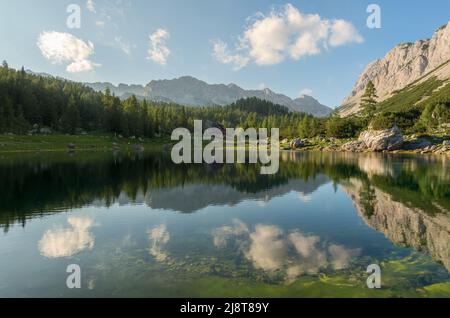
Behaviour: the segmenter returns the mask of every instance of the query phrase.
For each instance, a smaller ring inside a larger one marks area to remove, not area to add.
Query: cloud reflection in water
[[[234,241],[239,251],[257,268],[270,272],[280,270],[284,270],[288,281],[293,281],[298,277],[305,274],[316,274],[325,269],[341,270],[348,267],[352,259],[360,255],[361,249],[351,249],[342,245],[329,243],[324,241],[318,236],[304,234],[298,230],[287,233],[277,226],[258,224],[251,231],[246,224],[236,218],[231,225],[227,225],[218,228],[213,231],[213,243],[218,248],[225,248],[230,241]]]
[[[67,221],[71,228],[63,228],[53,229],[46,231],[41,239],[38,243],[38,248],[42,256],[49,258],[55,258],[70,257],[86,249],[92,250],[94,246],[95,237],[89,232],[94,224],[93,220],[88,217],[69,217]]]

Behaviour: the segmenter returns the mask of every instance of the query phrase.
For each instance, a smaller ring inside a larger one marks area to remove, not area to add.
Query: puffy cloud
[[[245,66],[252,60],[258,65],[273,65],[281,62],[288,58],[298,60],[306,56],[316,55],[329,46],[335,47],[351,43],[361,43],[363,39],[353,25],[349,22],[341,19],[337,20],[329,20],[321,17],[317,14],[304,14],[291,4],[274,9],[267,15],[260,13],[253,18],[240,38],[236,49],[240,51],[246,51],[236,55],[229,54],[226,44],[220,41],[214,42],[214,50],[216,58],[221,63],[235,65],[239,61],[239,69]]]
[[[329,40],[329,44],[334,47],[343,45],[349,43],[362,43],[364,40],[353,25],[349,22],[344,20],[334,20],[331,26],[331,34]]]
[[[324,241],[318,236],[304,234],[299,231],[295,231],[288,234],[278,227],[271,225],[256,225],[254,231],[250,231],[245,223],[239,220],[233,220],[232,226],[225,226],[218,228],[213,234],[215,247],[223,248],[234,237],[237,241],[237,247],[255,267],[270,272],[278,270],[285,270],[287,282],[292,282],[298,277],[305,274],[316,274],[329,268],[335,270],[340,270],[348,267],[352,259],[360,255],[361,249],[351,249],[339,244],[330,244]]]
[[[333,244],[328,247],[328,251],[330,255],[332,269],[339,270],[347,268],[352,258],[356,257],[361,253],[361,249],[348,249],[341,245],[339,245]]]
[[[225,247],[227,243],[227,240],[233,237],[235,237],[240,236],[249,232],[249,231],[245,223],[237,219],[234,219],[231,226],[224,226],[214,230],[213,233],[213,242],[216,247]]]
[[[221,40],[213,41],[213,45],[214,57],[220,62],[224,64],[231,64],[234,70],[238,70],[246,66],[250,62],[250,58],[244,56],[239,54],[231,54],[228,49],[228,45]]]
[[[93,0],[87,0],[86,6],[89,11],[93,13],[96,13],[95,5]]]
[[[86,249],[92,249],[94,246],[94,238],[90,232],[93,225],[93,221],[91,218],[75,217],[69,217],[68,222],[71,227],[59,229],[49,230],[45,232],[42,238],[38,243],[38,248],[41,254],[42,255],[48,258],[53,258],[70,257]]]
[[[161,65],[167,65],[167,60],[171,53],[170,49],[167,46],[166,42],[170,38],[170,34],[167,30],[163,29],[158,29],[149,36],[149,45],[148,56],[147,58]]]
[[[170,234],[167,229],[166,225],[163,224],[153,229],[148,231],[149,240],[151,244],[149,251],[152,256],[154,256],[157,261],[165,261],[168,257],[168,253],[164,250],[166,246],[170,239]]]
[[[278,228],[274,226],[262,225],[257,225],[254,232],[250,234],[250,248],[245,252],[246,257],[254,263],[255,267],[260,268],[264,270],[271,271],[277,270],[281,267],[286,256],[286,246],[284,241],[281,237],[283,232]]]
[[[54,63],[60,64],[63,63],[69,63],[66,70],[73,73],[90,71],[100,65],[93,62],[88,58],[94,53],[94,46],[92,42],[86,42],[76,37],[69,33],[64,33],[52,31],[48,32],[42,32],[39,37],[37,44],[44,57]]]

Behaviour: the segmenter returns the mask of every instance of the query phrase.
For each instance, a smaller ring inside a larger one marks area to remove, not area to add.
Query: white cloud
[[[249,232],[247,226],[241,221],[237,219],[236,219],[232,221],[233,225],[231,226],[224,226],[217,229],[213,231],[213,241],[215,246],[218,247],[225,247],[228,239],[232,238],[233,237],[240,236]]]
[[[167,60],[171,53],[170,49],[167,46],[166,42],[170,38],[170,34],[167,30],[163,29],[158,29],[149,36],[149,45],[148,56],[147,58],[161,65],[167,65]]]
[[[131,44],[123,41],[122,37],[118,36],[117,35],[114,39],[114,40],[116,44],[122,51],[123,52],[127,55],[131,55],[131,51],[133,47]]]
[[[92,249],[94,246],[94,238],[89,231],[93,225],[93,221],[91,218],[71,217],[67,220],[71,228],[64,228],[46,231],[38,244],[39,252],[44,256],[48,258],[54,258],[69,257],[86,249]]]
[[[95,22],[95,25],[100,28],[104,28],[105,26],[105,22],[100,20],[99,20]]]
[[[170,239],[170,234],[167,229],[166,225],[163,224],[153,229],[148,231],[149,238],[151,245],[149,251],[151,255],[155,257],[156,260],[161,262],[166,260],[168,258],[168,254],[165,250],[165,246],[166,246]]]
[[[341,270],[349,267],[352,260],[361,254],[361,249],[351,249],[342,245],[335,244],[331,244],[323,240],[318,236],[304,234],[297,230],[290,233],[286,233],[279,227],[272,225],[265,225],[259,224],[255,226],[254,231],[250,231],[246,224],[239,220],[233,220],[232,226],[224,226],[219,228],[213,232],[213,237],[214,245],[219,248],[225,248],[228,242],[235,238],[235,245],[238,249],[255,267],[269,272],[280,271],[284,271],[288,282],[291,282],[301,275],[308,274],[316,274],[328,269]]]
[[[347,43],[361,43],[365,40],[361,37],[356,29],[352,24],[347,21],[343,20],[337,20],[332,23],[331,29],[331,35],[328,43],[332,46],[339,46],[343,45]]]
[[[94,53],[94,46],[92,42],[86,42],[76,37],[69,33],[64,33],[52,31],[48,32],[42,32],[39,37],[37,44],[44,57],[56,64],[69,63],[66,69],[69,72],[73,73],[91,71],[96,67],[101,65],[93,62],[88,58]]]
[[[93,0],[87,0],[86,6],[89,11],[93,13],[96,13],[95,5]]]
[[[254,263],[255,267],[260,268],[264,270],[271,271],[277,270],[281,267],[286,256],[286,247],[285,243],[281,237],[282,233],[282,230],[275,226],[263,225],[257,225],[254,232],[250,234],[250,246],[245,256]]]
[[[232,54],[229,52],[227,44],[220,40],[215,40],[217,41],[213,41],[213,45],[214,57],[220,62],[224,64],[229,64],[233,65],[233,70],[238,70],[246,66],[250,62],[250,58],[244,56],[239,54]]]
[[[312,96],[313,94],[313,90],[309,88],[305,88],[300,91],[300,96],[305,95]]]
[[[290,3],[272,10],[269,14],[265,15],[261,13],[250,19],[251,23],[246,27],[235,48],[241,53],[233,55],[229,53],[227,44],[219,40],[214,42],[214,51],[217,61],[226,64],[233,64],[236,69],[242,68],[252,61],[259,65],[272,65],[277,64],[287,59],[298,60],[304,57],[319,54],[329,46],[336,47],[351,43],[362,43],[363,39],[353,25],[349,22],[341,19],[331,20],[326,19],[317,14],[306,14],[301,12]]]

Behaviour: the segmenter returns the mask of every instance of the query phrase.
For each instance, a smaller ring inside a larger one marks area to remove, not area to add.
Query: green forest
[[[122,100],[108,92],[97,92],[83,84],[59,78],[31,74],[23,69],[16,70],[9,67],[4,61],[0,69],[0,133],[28,134],[38,129],[45,128],[57,133],[73,134],[100,133],[151,138],[169,136],[175,128],[182,127],[192,129],[194,120],[212,121],[228,127],[280,128],[280,135],[285,138],[292,137],[309,138],[316,137],[353,138],[370,125],[374,127],[383,128],[396,124],[406,132],[428,132],[450,121],[450,83],[434,95],[435,88],[443,83],[433,79],[413,88],[408,87],[390,99],[381,103],[376,103],[376,91],[369,84],[363,102],[361,115],[341,118],[334,114],[327,118],[315,118],[307,114],[291,112],[285,107],[254,98],[243,99],[227,106],[188,107],[176,104],[139,100],[134,96]],[[418,102],[427,94],[431,96],[424,103]]]

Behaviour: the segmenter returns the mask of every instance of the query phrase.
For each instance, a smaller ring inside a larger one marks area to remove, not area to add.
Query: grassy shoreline
[[[135,150],[137,146],[147,149],[157,149],[161,148],[171,140],[161,138],[155,139],[143,139],[121,138],[111,135],[101,134],[97,135],[93,134],[87,135],[66,135],[56,134],[54,135],[35,135],[31,136],[25,135],[0,135],[0,153],[18,153],[41,152],[69,152],[90,151]]]
[[[71,152],[114,151],[161,150],[175,143],[168,138],[143,138],[123,138],[112,135],[105,134],[71,135],[56,134],[48,135],[24,135],[0,134],[0,154],[13,153]],[[341,146],[352,139],[335,139],[329,142],[314,140],[300,148],[296,149],[291,149],[288,142],[280,145],[281,150],[292,151],[311,151],[334,152],[343,152]],[[420,154],[420,151],[410,150],[389,151],[389,153],[409,154]]]

